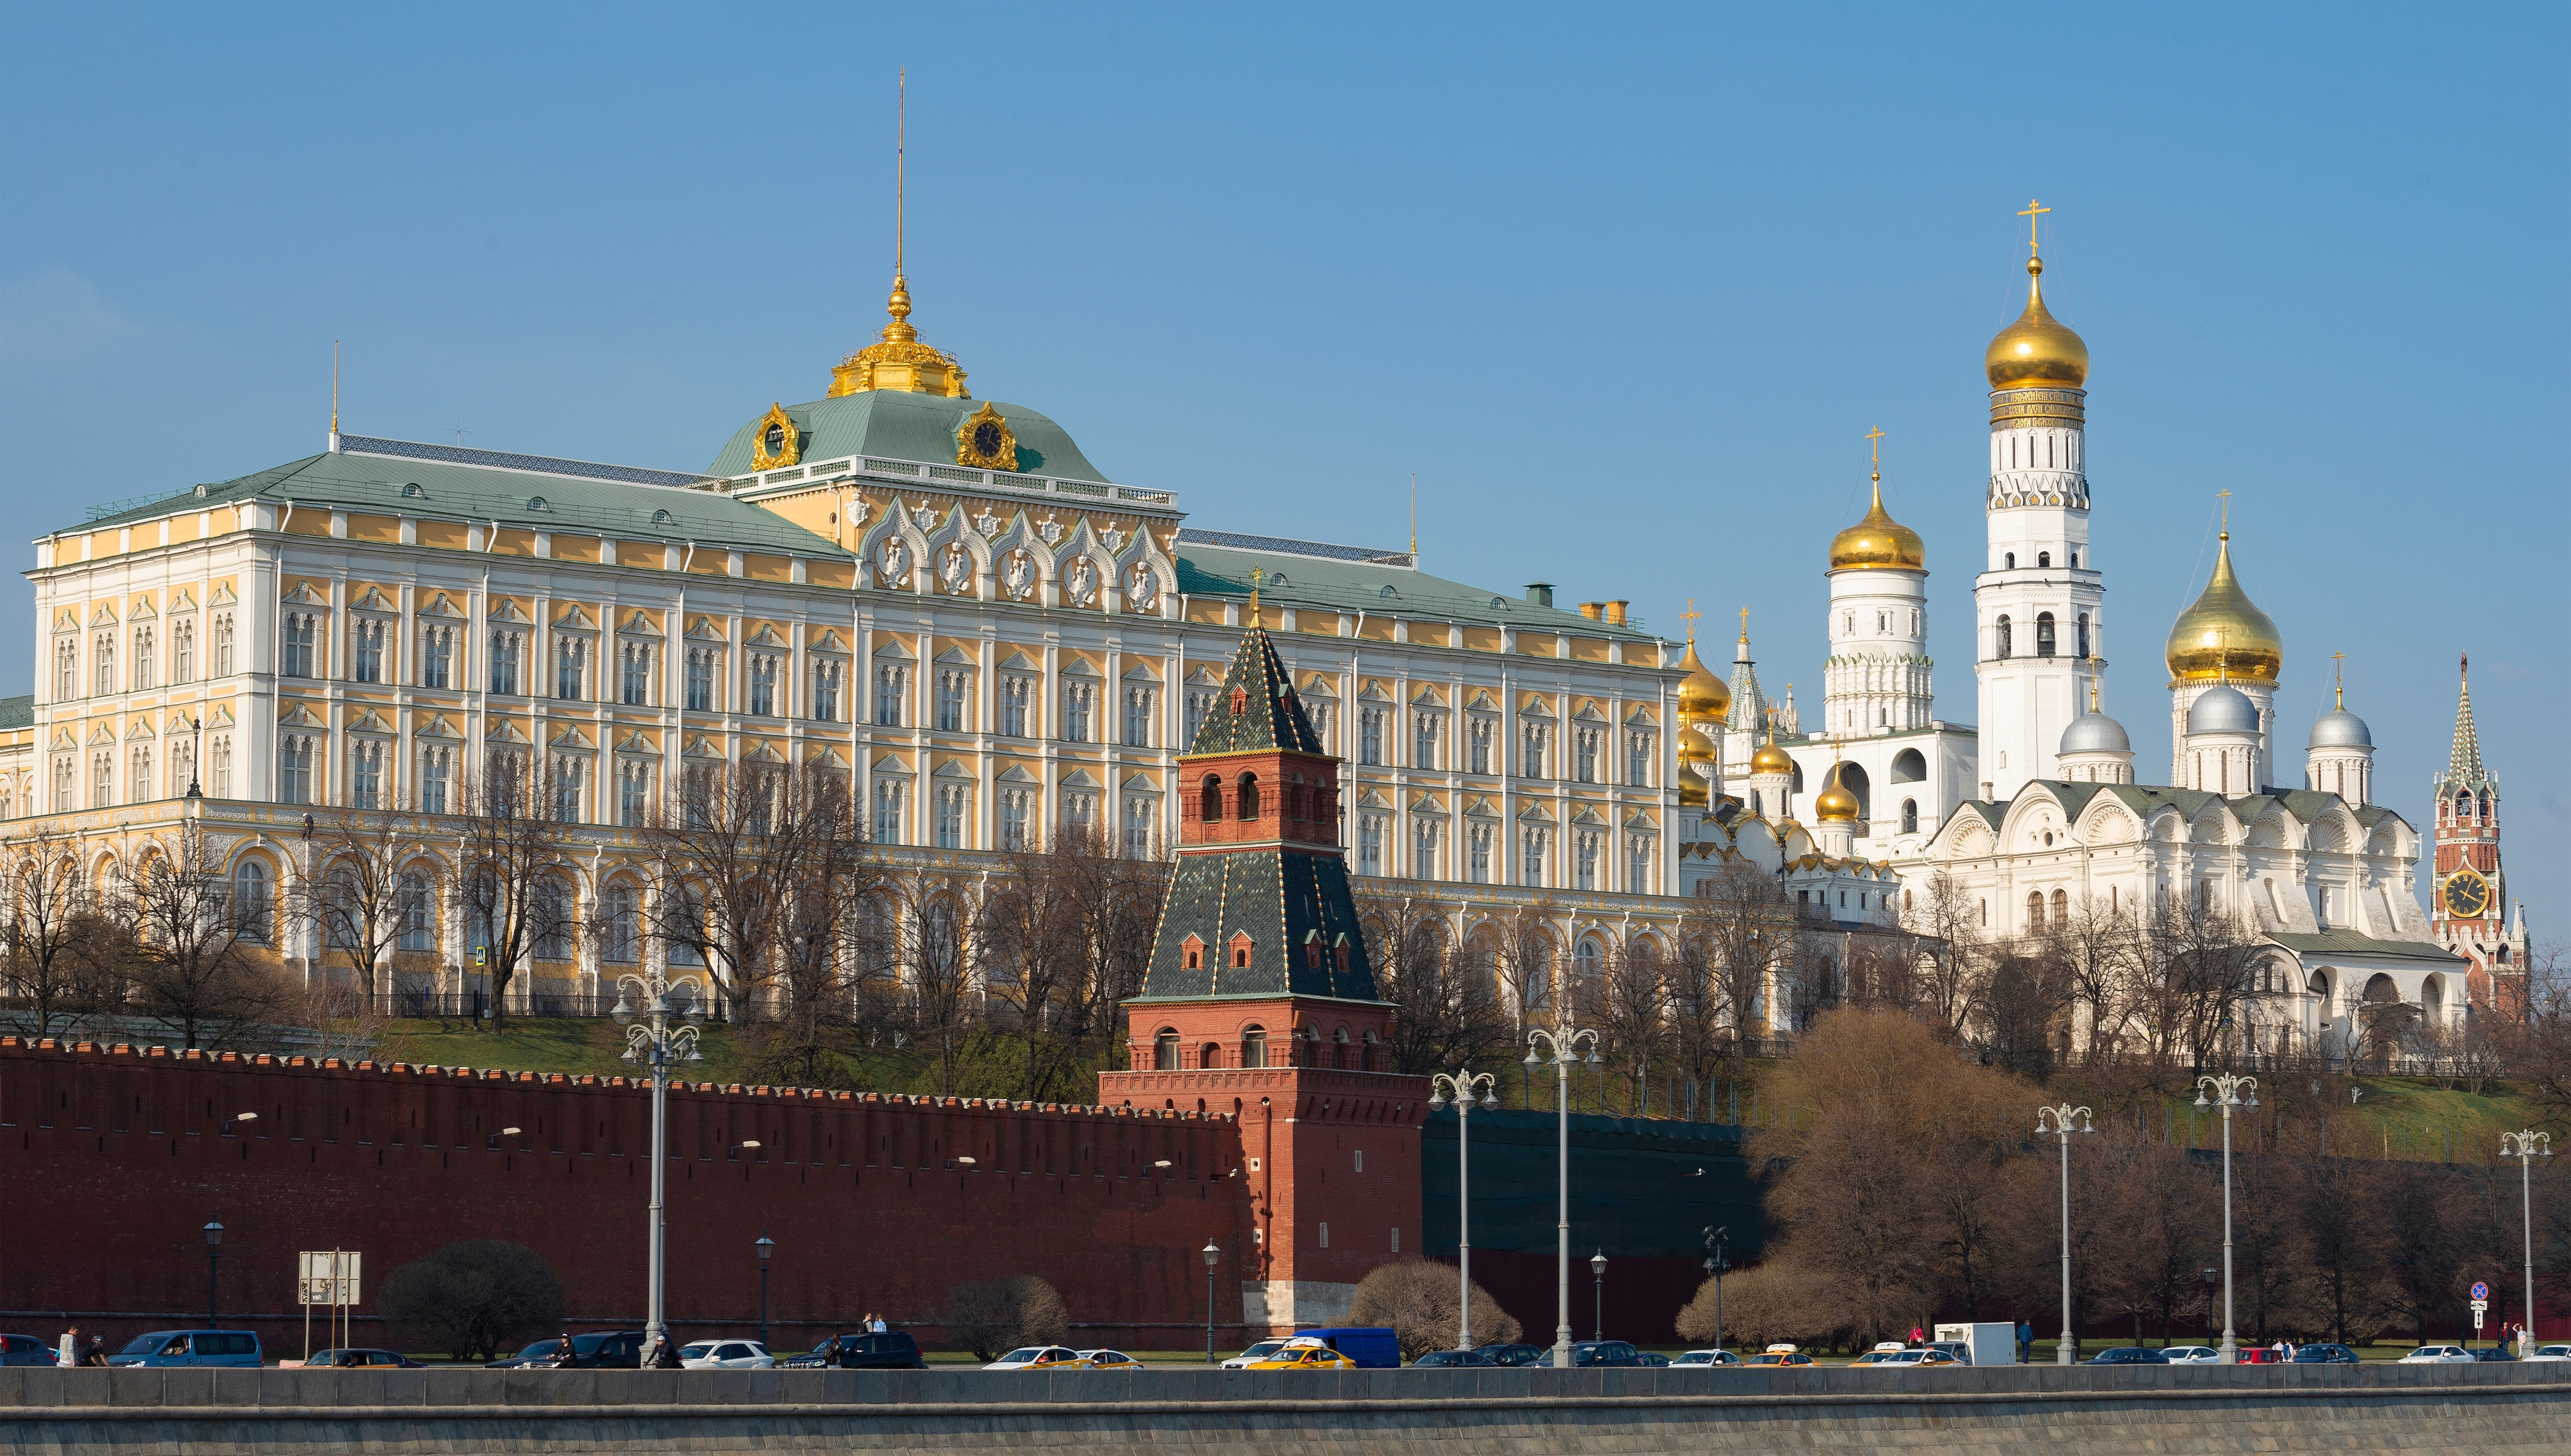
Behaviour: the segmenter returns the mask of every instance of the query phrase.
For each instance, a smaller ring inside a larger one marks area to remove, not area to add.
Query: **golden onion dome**
[[[2166,661],[2173,680],[2204,682],[2226,678],[2246,682],[2276,683],[2281,670],[2285,647],[2274,621],[2250,600],[2236,576],[2229,555],[2229,531],[2222,533],[2217,565],[2202,595],[2179,617],[2168,639]]]
[[[1691,727],[1683,727],[1679,732],[1677,754],[1680,770],[1678,782],[1681,804],[1688,806],[1707,806],[1711,799],[1711,783],[1719,768],[1715,749],[1706,737]]]
[[[1859,806],[1856,796],[1840,783],[1840,766],[1834,763],[1828,781],[1815,798],[1813,806],[1816,818],[1822,822],[1849,822],[1858,818]]]
[[[1828,569],[1889,569],[1924,570],[1924,544],[1918,533],[1892,520],[1883,507],[1880,496],[1880,475],[1876,472],[1871,507],[1859,522],[1837,533],[1829,546]]]
[[[1723,680],[1710,672],[1697,655],[1693,632],[1691,630],[1681,666],[1686,675],[1678,689],[1678,709],[1683,727],[1696,722],[1720,722],[1728,717],[1732,701],[1730,690]]]
[[[1791,775],[1795,770],[1795,764],[1790,755],[1772,741],[1761,745],[1753,754],[1750,764],[1750,773],[1755,774],[1767,774],[1771,773]]]
[[[2022,316],[1995,336],[1985,351],[1986,376],[1992,390],[2083,387],[2089,366],[2088,349],[2079,335],[2053,318],[2045,307],[2040,290],[2041,258],[2029,257],[2027,265],[2030,276],[2029,302]]]

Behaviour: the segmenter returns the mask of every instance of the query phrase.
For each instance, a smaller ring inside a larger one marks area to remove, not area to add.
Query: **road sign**
[[[2484,1308],[2478,1301],[2472,1311],[2474,1329],[2478,1331],[2484,1327]]]
[[[298,1252],[298,1302],[308,1305],[353,1305],[359,1302],[361,1252],[351,1250],[314,1250]]]
[[[2486,1300],[2489,1296],[2489,1288],[2486,1282],[2476,1281],[2471,1287],[2471,1297],[2476,1301]]]

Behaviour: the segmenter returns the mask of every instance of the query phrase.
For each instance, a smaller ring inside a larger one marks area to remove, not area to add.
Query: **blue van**
[[[258,1335],[248,1330],[164,1330],[138,1336],[122,1349],[109,1356],[108,1364],[119,1367],[261,1367],[263,1360]]]
[[[1352,1360],[1361,1368],[1397,1368],[1402,1364],[1395,1331],[1387,1327],[1299,1328],[1293,1337],[1317,1339],[1338,1353]]]

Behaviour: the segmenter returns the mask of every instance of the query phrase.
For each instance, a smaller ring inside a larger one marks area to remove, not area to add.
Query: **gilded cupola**
[[[2218,559],[2210,581],[2196,602],[2179,616],[2167,642],[2166,662],[2174,682],[2211,682],[2221,680],[2274,684],[2278,679],[2284,657],[2283,641],[2273,620],[2249,599],[2234,571],[2229,554],[2229,532],[2221,532]]]
[[[1869,510],[1859,522],[1837,533],[1830,543],[1828,570],[1869,569],[1924,570],[1924,543],[1918,533],[1894,521],[1883,508],[1880,491],[1880,471],[1873,473],[1873,494]]]
[[[912,306],[905,275],[897,270],[887,304],[891,320],[882,330],[877,342],[846,356],[833,370],[827,395],[834,397],[870,390],[900,390],[954,398],[967,398],[966,373],[953,356],[918,341],[917,330],[907,322]]]
[[[1790,776],[1796,771],[1793,758],[1774,742],[1770,741],[1759,746],[1752,756],[1749,771],[1753,774],[1781,774]]]
[[[1681,667],[1685,674],[1678,691],[1678,710],[1683,724],[1709,723],[1720,727],[1729,716],[1732,700],[1730,688],[1703,664],[1697,653],[1693,629],[1691,627]]]
[[[1849,822],[1858,818],[1860,806],[1856,796],[1841,783],[1841,764],[1834,762],[1825,785],[1815,797],[1813,807],[1816,820],[1825,823]]]
[[[2043,267],[2040,257],[2030,256],[2026,265],[2030,278],[2028,302],[2020,318],[1996,334],[1986,350],[1985,365],[1988,382],[1993,391],[2041,388],[2083,388],[2089,365],[2089,353],[2081,336],[2049,315],[2041,294],[2040,279]]]

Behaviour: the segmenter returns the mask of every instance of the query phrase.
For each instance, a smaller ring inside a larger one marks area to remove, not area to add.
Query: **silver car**
[[[2222,1364],[2222,1355],[2219,1348],[2210,1346],[2172,1346],[2162,1351],[2167,1362],[2175,1364]]]
[[[757,1341],[732,1339],[694,1342],[683,1346],[679,1352],[682,1367],[690,1369],[774,1369],[774,1356]]]
[[[2422,1345],[2398,1358],[2397,1363],[2474,1363],[2474,1356],[2469,1352],[2455,1345]]]

